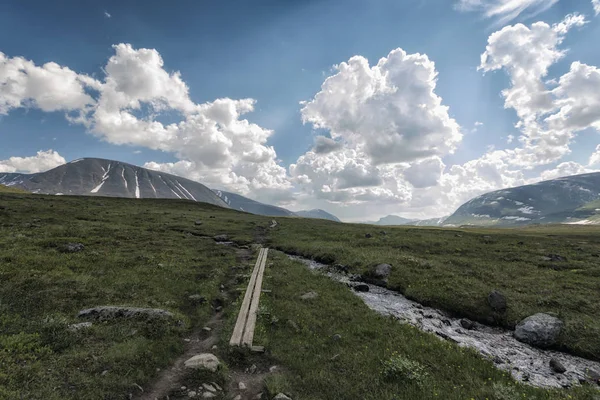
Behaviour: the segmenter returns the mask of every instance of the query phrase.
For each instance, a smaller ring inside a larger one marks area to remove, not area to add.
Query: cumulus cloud
[[[598,16],[600,13],[600,0],[592,0],[592,5],[594,10],[595,16]]]
[[[497,25],[502,25],[507,23],[518,17],[523,13],[527,11],[527,17],[532,17],[550,8],[560,0],[458,0],[455,6],[459,11],[470,11],[481,12],[487,18],[494,18]]]
[[[33,62],[20,57],[10,58],[0,51],[0,115],[5,115],[14,108],[27,107],[35,107],[47,112],[56,111],[69,111],[85,109],[95,103],[94,99],[85,90],[98,87],[98,83],[86,75],[79,74],[66,67],[62,67],[52,61],[41,66],[36,66]]]
[[[334,202],[350,204],[364,202],[391,203],[405,203],[411,200],[411,187],[428,187],[436,184],[444,167],[440,157],[454,151],[462,138],[459,125],[449,116],[448,109],[435,92],[437,74],[434,63],[424,54],[407,54],[403,49],[395,49],[373,66],[363,56],[355,56],[337,66],[334,74],[326,79],[312,100],[302,103],[302,119],[316,128],[327,129],[332,138],[318,137],[314,148],[299,158],[289,169],[293,182],[299,187],[318,198]]]
[[[517,149],[512,162],[526,168],[552,163],[569,153],[569,144],[576,131],[591,126],[588,119],[588,126],[577,125],[576,120],[583,121],[583,116],[572,113],[578,111],[583,115],[584,109],[576,109],[577,105],[581,106],[585,96],[578,92],[583,80],[587,83],[593,83],[594,77],[589,75],[581,79],[585,72],[580,68],[559,80],[558,87],[551,90],[544,83],[549,67],[565,56],[566,51],[557,47],[563,42],[565,35],[570,29],[584,25],[586,21],[582,15],[569,15],[561,22],[552,26],[542,22],[537,22],[528,27],[522,24],[506,27],[490,35],[486,49],[481,58],[480,70],[487,72],[503,69],[508,73],[512,86],[502,91],[505,101],[505,108],[513,108],[520,120],[516,126],[524,134],[521,138],[522,147]]]
[[[245,194],[288,191],[291,187],[285,168],[279,166],[274,148],[265,144],[272,132],[246,120],[242,116],[254,110],[254,99],[235,100],[224,98],[198,105],[190,99],[189,90],[180,73],[167,71],[160,53],[153,49],[136,49],[127,43],[113,46],[115,52],[103,69],[105,75],[103,80],[97,80],[53,63],[37,66],[32,62],[19,57],[9,58],[0,52],[0,115],[19,107],[37,107],[44,111],[66,111],[68,120],[73,123],[83,124],[94,135],[113,144],[141,146],[174,154],[181,161],[166,164],[148,163],[149,167],[195,179],[213,187],[231,189]],[[164,124],[158,120],[165,113],[180,121]]]
[[[591,166],[600,165],[600,144],[596,146],[594,153],[593,152],[589,159],[588,166]]]
[[[66,163],[66,160],[57,152],[51,149],[44,151],[39,150],[35,156],[25,157],[11,157],[6,160],[0,160],[0,172],[5,172],[12,173],[16,172],[23,173],[35,173],[49,170]]]
[[[368,60],[361,56],[355,56],[336,66],[337,73],[327,78],[319,91],[310,102],[303,102],[302,115],[303,121],[316,127],[329,130],[332,138],[344,142],[368,156],[374,164],[399,163],[453,152],[462,138],[458,124],[448,115],[448,107],[442,105],[442,100],[435,92],[437,74],[434,63],[424,54],[409,54],[399,48],[392,51],[371,68]]]
[[[315,139],[315,143],[313,151],[318,154],[325,154],[341,149],[343,146],[343,144],[332,139],[328,138],[324,136],[317,136]]]
[[[561,163],[554,168],[549,170],[543,171],[540,176],[541,177],[531,180],[534,182],[554,179],[567,176],[582,174],[586,173],[597,172],[597,170],[588,168],[576,162],[569,161]]]

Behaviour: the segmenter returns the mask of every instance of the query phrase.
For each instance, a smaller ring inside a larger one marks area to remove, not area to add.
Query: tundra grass
[[[548,391],[517,384],[505,373],[494,367],[492,362],[484,359],[475,351],[461,347],[391,318],[381,316],[373,312],[344,285],[307,269],[304,265],[290,260],[280,252],[270,252],[270,260],[274,265],[266,271],[269,277],[264,285],[273,292],[262,296],[263,306],[258,328],[264,336],[263,342],[274,364],[284,366],[283,370],[268,377],[266,386],[272,396],[282,391],[293,399],[314,400],[344,400],[348,399],[389,400],[442,399],[446,400],[485,399],[496,400],[539,399],[595,399],[598,390],[588,388]],[[302,295],[310,291],[318,293],[318,297],[308,300],[301,299]]]
[[[568,326],[560,342],[565,349],[594,356],[598,354],[598,267],[595,255],[600,251],[600,230],[587,227],[532,228],[519,230],[464,230],[374,227],[295,218],[276,218],[278,226],[270,229],[271,219],[188,201],[0,194],[0,399],[118,399],[137,394],[183,350],[182,340],[193,326],[202,326],[214,312],[210,300],[223,297],[219,285],[231,281],[236,248],[215,244],[211,236],[225,234],[239,245],[257,242],[331,263],[344,263],[358,274],[383,261],[394,265],[389,285],[420,301],[478,320],[490,318],[506,326],[535,311],[557,311]],[[552,392],[520,386],[475,354],[371,312],[347,289],[273,252],[272,264],[265,273],[265,288],[274,292],[264,295],[255,343],[267,346],[265,358],[282,366],[282,374],[270,374],[266,383],[268,390],[289,392],[296,399],[421,399],[437,398],[509,399],[524,398],[555,399],[569,398],[592,399],[592,389]],[[174,312],[187,325],[149,324],[143,321],[108,321],[74,332],[68,329],[80,309],[100,305],[122,305],[161,308]],[[494,315],[487,307],[485,298],[493,287],[505,292],[510,306],[506,315]],[[82,242],[86,248],[80,253],[62,253],[60,248],[70,242]],[[239,301],[224,306],[228,321],[234,321]],[[562,264],[544,261],[539,258],[550,253],[567,258]],[[314,301],[302,302],[298,296],[312,289],[320,294]],[[200,305],[190,304],[189,295],[203,295],[208,301]],[[336,333],[342,336],[338,342],[331,338]]]
[[[388,286],[421,303],[482,322],[512,328],[525,317],[540,312],[555,312],[566,322],[557,347],[572,353],[600,361],[600,304],[597,300],[600,292],[600,231],[599,227],[573,226],[550,226],[515,229],[450,229],[406,227],[380,227],[364,225],[337,224],[329,221],[279,219],[279,225],[268,235],[271,245],[282,250],[330,263],[345,264],[354,273],[363,274],[379,263],[387,263],[393,266]],[[501,291],[507,298],[508,308],[505,313],[494,313],[487,303],[487,296],[494,289]],[[560,255],[565,261],[549,261],[545,256]]]

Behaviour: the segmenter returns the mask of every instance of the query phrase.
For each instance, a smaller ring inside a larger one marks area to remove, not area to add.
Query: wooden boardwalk
[[[263,276],[268,254],[268,248],[261,248],[247,288],[244,297],[240,311],[230,341],[230,346],[247,346],[252,348],[252,345],[256,323],[258,309],[262,287]]]

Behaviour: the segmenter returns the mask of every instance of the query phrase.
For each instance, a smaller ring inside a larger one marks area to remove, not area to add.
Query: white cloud
[[[94,103],[94,99],[85,91],[89,88],[97,88],[97,82],[85,75],[78,74],[66,67],[62,67],[54,62],[50,62],[38,67],[32,62],[20,57],[10,58],[0,51],[0,115],[5,115],[14,108],[27,107],[35,107],[47,112],[56,111],[69,111],[85,109]]]
[[[594,153],[593,152],[589,159],[588,166],[600,165],[600,144],[596,146]]]
[[[112,17],[111,14],[106,11],[104,11],[104,14],[106,18],[110,18]]]
[[[103,69],[105,76],[102,82],[52,63],[39,67],[21,57],[9,58],[0,53],[0,115],[18,107],[37,107],[45,111],[69,111],[67,117],[70,122],[85,125],[92,134],[111,143],[140,146],[173,153],[181,161],[166,164],[148,163],[152,168],[179,174],[218,188],[226,188],[246,194],[263,195],[268,192],[285,199],[291,186],[285,169],[278,164],[274,148],[265,144],[272,132],[248,121],[241,116],[253,110],[255,101],[251,99],[234,100],[225,98],[202,104],[196,104],[189,98],[189,91],[179,72],[168,72],[159,53],[153,49],[135,49],[129,44],[113,45],[115,52]],[[180,121],[165,125],[158,120],[165,112]]]
[[[564,162],[557,165],[554,169],[548,170],[542,172],[539,178],[533,179],[532,182],[554,179],[567,176],[582,174],[586,173],[597,172],[597,170],[587,168],[578,163],[570,161],[571,162]]]
[[[507,138],[507,144],[511,144],[514,140],[515,139],[514,135],[508,135]]]
[[[46,151],[38,151],[35,156],[25,157],[11,157],[6,160],[0,160],[0,172],[7,172],[11,173],[15,172],[26,173],[35,173],[49,170],[66,163],[66,160],[55,151],[51,149]]]
[[[311,101],[303,103],[302,116],[304,122],[330,131],[331,137],[367,155],[374,164],[406,162],[453,152],[462,137],[458,124],[448,115],[448,107],[442,105],[442,100],[435,92],[437,74],[434,63],[424,54],[407,54],[403,49],[395,49],[371,68],[367,59],[358,55],[336,66],[337,73],[327,78],[322,85],[321,90]]]
[[[341,149],[343,146],[343,144],[332,139],[328,138],[324,136],[317,136],[315,139],[315,143],[313,151],[318,154],[325,154]]]
[[[515,150],[515,156],[511,162],[526,168],[550,163],[558,160],[569,153],[569,144],[576,131],[584,128],[574,126],[570,115],[561,119],[570,119],[569,123],[563,122],[562,126],[558,126],[561,115],[565,115],[566,111],[571,109],[568,104],[578,104],[578,94],[561,84],[552,90],[548,89],[544,83],[549,67],[565,56],[566,51],[558,48],[567,32],[574,27],[586,24],[584,17],[580,15],[569,15],[561,22],[552,26],[542,22],[537,22],[528,27],[522,24],[506,27],[490,35],[486,49],[482,55],[479,69],[485,72],[503,69],[508,72],[511,82],[511,87],[502,91],[505,101],[505,108],[513,108],[520,120],[517,126],[523,135],[520,139],[522,147]],[[564,83],[573,82],[572,86],[577,87],[579,83],[564,77]],[[561,105],[568,108],[556,115],[551,114],[560,109]]]
[[[600,0],[591,0],[594,11],[595,16],[598,16],[600,13]]]
[[[560,0],[459,0],[456,4],[456,8],[461,11],[470,11],[481,12],[487,18],[494,18],[497,25],[503,25],[513,20],[526,11],[528,12],[527,17],[530,18],[550,8]]]
[[[447,107],[442,104],[442,100],[435,92],[437,74],[434,63],[425,55],[407,53],[401,49],[395,49],[373,66],[363,57],[357,55],[335,67],[335,73],[324,81],[320,90],[311,101],[302,103],[302,115],[304,123],[310,123],[316,128],[328,129],[332,139],[317,137],[315,148],[302,156],[288,169],[295,184],[309,194],[331,202],[350,204],[370,202],[375,204],[406,203],[410,201],[412,187],[427,187],[436,185],[444,167],[440,156],[453,152],[462,138],[459,125],[449,116]]]

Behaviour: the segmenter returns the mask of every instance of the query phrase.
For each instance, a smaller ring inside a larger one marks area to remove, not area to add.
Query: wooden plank
[[[249,312],[248,314],[248,318],[242,339],[242,345],[245,346],[252,347],[252,344],[256,322],[258,309],[260,298],[263,278],[267,257],[268,251],[268,247],[264,252],[264,253],[260,268],[255,285]]]
[[[262,264],[263,255],[265,251],[261,248],[252,274],[242,303],[230,341],[230,346],[240,346],[246,323],[252,295],[259,269]]]

